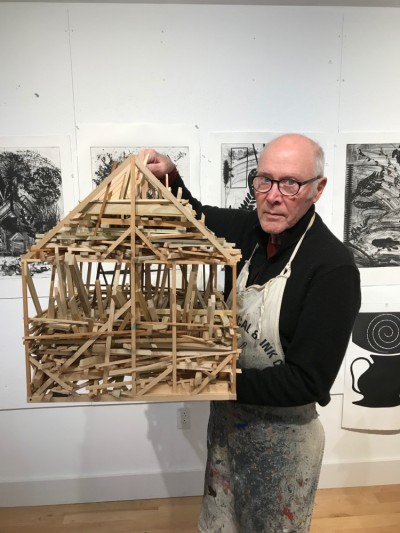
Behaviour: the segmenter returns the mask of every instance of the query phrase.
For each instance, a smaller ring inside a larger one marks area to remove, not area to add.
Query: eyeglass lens
[[[285,195],[296,195],[300,188],[300,184],[292,179],[274,180],[261,176],[256,176],[253,181],[253,186],[256,191],[261,192],[267,192],[273,187],[273,183],[277,183],[278,188],[281,193]]]

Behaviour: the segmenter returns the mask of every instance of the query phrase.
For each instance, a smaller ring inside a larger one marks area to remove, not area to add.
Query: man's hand
[[[143,149],[139,152],[138,156],[141,160],[145,160],[145,157],[148,156],[147,163],[148,168],[156,177],[160,179],[164,178],[166,174],[170,174],[174,172],[175,168],[176,168],[174,164],[168,156],[161,154],[156,151],[152,149]]]

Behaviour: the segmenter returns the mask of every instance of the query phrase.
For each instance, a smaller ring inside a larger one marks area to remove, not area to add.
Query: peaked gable
[[[183,248],[198,246],[204,261],[212,252],[213,258],[228,264],[235,264],[240,258],[240,252],[229,245],[222,239],[217,238],[205,225],[204,220],[199,221],[187,200],[177,199],[151,172],[143,162],[131,155],[49,232],[48,232],[28,251],[27,258],[31,259],[39,254],[50,249],[67,247],[74,253],[81,251],[86,254],[94,253],[103,260],[121,255],[116,251],[125,252],[131,247],[131,257],[145,257],[149,254],[162,261],[175,260],[188,255]],[[140,245],[135,247],[134,240],[140,240]],[[135,225],[130,223],[134,217]]]

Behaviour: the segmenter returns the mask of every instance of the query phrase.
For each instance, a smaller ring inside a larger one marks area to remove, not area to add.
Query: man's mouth
[[[282,217],[285,215],[278,213],[264,212],[264,215],[268,216],[266,217],[278,218]]]

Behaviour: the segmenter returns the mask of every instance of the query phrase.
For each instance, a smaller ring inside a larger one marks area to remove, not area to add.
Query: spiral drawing
[[[400,317],[394,314],[386,313],[377,315],[369,322],[367,330],[367,336],[368,342],[372,350],[378,353],[393,353],[398,347],[398,352],[400,352]]]

